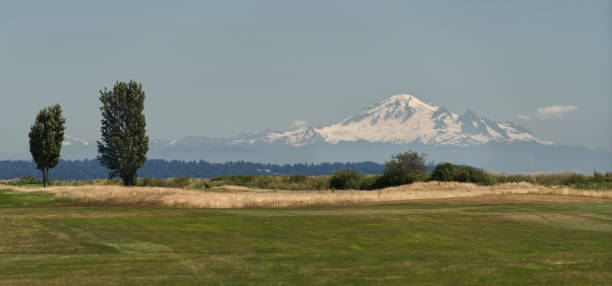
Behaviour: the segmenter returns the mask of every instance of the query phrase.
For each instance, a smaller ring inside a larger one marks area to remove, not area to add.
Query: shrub
[[[449,163],[439,163],[441,164],[437,164],[434,170],[431,175],[431,180],[440,181],[454,181],[456,176],[457,176],[459,170],[459,166]]]
[[[221,176],[214,176],[216,177],[212,177],[210,180],[213,182],[219,182],[224,181],[225,177]]]
[[[321,176],[319,177],[310,177],[309,184],[313,189],[320,190],[326,190],[330,188],[330,180],[329,176]]]
[[[166,182],[163,180],[155,178],[146,177],[144,178],[139,178],[138,180],[138,184],[136,184],[140,186],[159,187],[164,187],[166,186]]]
[[[17,183],[17,184],[21,185],[30,184],[41,184],[43,183],[42,179],[36,178],[32,176],[24,176],[18,180]]]
[[[289,176],[288,180],[290,184],[291,183],[300,184],[305,182],[307,177],[304,175],[299,174],[296,174]]]
[[[569,174],[564,174],[566,175],[562,176],[561,183],[563,185],[574,185],[581,184],[585,182],[585,178],[584,175],[573,173]]]
[[[224,177],[224,180],[227,184],[232,185],[244,186],[256,180],[255,176],[249,175],[231,175],[233,176]]]
[[[606,181],[606,176],[603,174],[596,171],[595,172],[594,170],[593,175],[590,180],[593,183],[602,183]]]
[[[198,189],[206,189],[211,188],[211,185],[210,185],[208,180],[206,179],[197,179],[199,180],[195,180],[195,185],[194,183],[193,188]]]
[[[383,175],[378,181],[377,187],[384,187],[402,185],[425,180],[427,167],[425,161],[426,154],[409,151],[404,153],[396,154],[392,156],[392,160],[385,162],[383,169]]]
[[[184,188],[190,185],[191,183],[191,178],[183,176],[184,177],[179,177],[171,179],[169,186],[179,188]]]
[[[464,167],[460,168],[466,171],[463,172],[468,174],[468,180],[465,182],[477,183],[475,184],[486,185],[491,185],[492,183],[491,177],[483,170],[468,166]]]
[[[258,176],[256,177],[255,178],[254,185],[258,188],[269,188],[270,186],[273,182],[273,177],[267,176]]]
[[[359,184],[359,189],[364,190],[372,190],[377,188],[380,178],[380,176],[376,175],[371,175],[369,176],[363,176],[360,181]]]
[[[499,180],[498,178],[480,169],[469,166],[460,166],[449,163],[439,163],[431,174],[431,180],[442,181],[452,181],[474,183],[482,185],[490,185]],[[522,181],[526,178],[520,177],[507,177],[508,180],[513,181]]]
[[[362,175],[357,172],[350,170],[341,170],[332,175],[330,181],[330,185],[329,183],[330,188],[342,190],[347,189],[359,189]]]

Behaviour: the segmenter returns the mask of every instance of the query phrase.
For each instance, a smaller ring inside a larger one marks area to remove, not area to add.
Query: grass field
[[[207,284],[314,285],[371,285],[375,284],[416,285],[608,285],[612,279],[612,203],[611,199],[533,194],[500,194],[458,198],[417,200],[406,203],[371,206],[289,208],[281,209],[211,209],[114,206],[60,199],[49,193],[2,190],[0,194],[0,285],[203,285]]]

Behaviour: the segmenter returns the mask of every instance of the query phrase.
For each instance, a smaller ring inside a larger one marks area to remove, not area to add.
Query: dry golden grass
[[[447,182],[428,182],[412,184],[372,191],[349,190],[345,191],[281,191],[254,189],[229,186],[214,188],[209,191],[148,187],[96,186],[63,186],[44,188],[27,188],[4,185],[0,185],[1,188],[24,192],[49,192],[54,194],[59,198],[74,200],[89,203],[93,203],[117,205],[146,205],[170,207],[205,208],[282,208],[316,206],[326,206],[385,203],[413,200],[472,197],[476,196],[500,194],[544,194],[612,199],[612,191],[599,191],[579,190],[562,187],[547,187],[524,183],[509,183],[492,186],[482,186],[466,183]]]

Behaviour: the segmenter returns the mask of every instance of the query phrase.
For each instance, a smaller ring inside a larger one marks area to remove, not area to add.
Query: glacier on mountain
[[[445,108],[426,103],[411,95],[405,94],[398,94],[366,108],[354,115],[348,117],[338,123],[318,128],[303,126],[297,129],[281,132],[268,131],[264,133],[250,136],[243,136],[235,140],[236,144],[261,142],[270,143],[283,143],[298,147],[323,142],[331,143],[363,141],[402,144],[418,143],[436,145],[470,146],[484,144],[490,142],[532,142],[549,145],[554,142],[541,140],[536,137],[527,129],[511,122],[499,122],[479,116],[473,111],[469,109],[464,115],[458,115],[450,112]]]

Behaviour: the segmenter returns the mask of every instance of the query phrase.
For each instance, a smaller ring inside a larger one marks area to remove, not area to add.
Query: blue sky
[[[224,137],[270,129],[287,129],[293,120],[304,120],[315,126],[337,122],[367,106],[398,93],[410,93],[425,101],[462,113],[469,108],[484,116],[499,120],[511,120],[532,130],[538,137],[561,144],[589,146],[612,150],[612,1],[322,1],[0,1],[0,133],[0,153],[27,152],[27,133],[37,111],[45,105],[62,103],[67,121],[67,135],[95,141],[99,133],[99,90],[113,85],[116,80],[141,82],[145,88],[148,131],[151,138],[173,138],[187,136]]]

